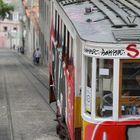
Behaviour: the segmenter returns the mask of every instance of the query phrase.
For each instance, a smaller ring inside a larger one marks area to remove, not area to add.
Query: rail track
[[[22,57],[21,59],[15,52],[15,55],[18,59],[19,61],[22,65],[19,66],[22,67],[22,71],[23,73],[30,82],[30,84],[31,82],[33,86],[38,92],[38,93],[45,102],[49,107],[52,112],[55,113],[55,111],[50,105],[49,101],[47,101],[47,95],[44,95],[41,91],[40,93],[40,91],[37,87],[35,83],[30,79],[28,75],[23,68],[24,66],[30,73],[30,75],[31,73],[33,77],[37,79],[40,84],[46,89],[46,94],[47,94],[48,91],[49,93],[49,87],[47,83],[48,83],[48,79],[43,77],[39,72],[38,74],[38,71],[36,67],[26,62],[25,61]],[[17,67],[19,67],[18,65]]]

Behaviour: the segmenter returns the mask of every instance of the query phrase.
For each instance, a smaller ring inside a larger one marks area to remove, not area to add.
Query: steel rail
[[[7,109],[8,123],[10,131],[10,136],[11,140],[14,140],[14,130],[12,116],[10,103],[8,90],[7,89],[7,83],[5,71],[4,72],[4,87],[6,99],[7,105]]]
[[[23,64],[19,66],[22,67],[24,67],[34,76],[32,77],[35,77],[39,82],[40,83],[49,91],[49,87],[45,84],[44,84],[40,78],[34,73],[32,72],[33,68],[32,70],[30,69],[31,65],[29,63],[28,65],[22,62],[24,61],[20,59],[22,58],[20,58],[16,55],[14,56],[18,57],[18,62],[19,60],[20,64]],[[24,70],[23,68],[22,69],[22,71],[25,76],[30,82],[36,90],[40,96],[45,102],[49,107],[51,111],[55,114],[56,114],[55,110],[50,106],[50,104],[42,94],[38,88],[36,86],[33,81],[32,81]]]

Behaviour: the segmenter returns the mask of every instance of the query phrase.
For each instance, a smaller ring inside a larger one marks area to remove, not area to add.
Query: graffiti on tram
[[[123,56],[134,58],[140,57],[140,50],[139,50],[137,45],[133,43],[131,44],[130,44],[124,49],[110,49],[98,48],[100,49],[95,48],[91,49],[93,48],[84,48],[84,53],[86,53],[90,55],[96,56],[109,57],[122,57],[120,56],[125,57]]]

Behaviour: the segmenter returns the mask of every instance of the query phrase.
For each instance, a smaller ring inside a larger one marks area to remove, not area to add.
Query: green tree
[[[3,2],[3,0],[0,0],[0,19],[2,19],[2,20],[6,18],[8,14],[9,16],[10,14],[11,13],[9,12],[14,11],[14,6],[8,4]]]

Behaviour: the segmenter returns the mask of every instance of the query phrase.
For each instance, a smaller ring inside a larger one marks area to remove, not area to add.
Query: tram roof
[[[73,24],[81,38],[85,40],[97,42],[111,42],[113,43],[125,41],[130,42],[140,42],[140,4],[138,1],[134,0],[59,0],[59,2],[65,12]]]

